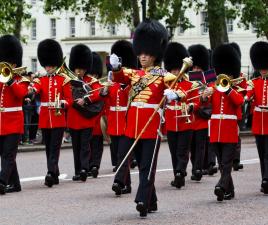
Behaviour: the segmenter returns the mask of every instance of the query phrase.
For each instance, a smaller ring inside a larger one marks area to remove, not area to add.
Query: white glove
[[[113,78],[113,76],[112,71],[109,71],[108,74],[107,80],[108,82],[112,82]]]
[[[110,57],[110,63],[113,69],[117,70],[121,65],[121,64],[117,55],[116,54],[112,54]]]
[[[164,96],[166,96],[169,102],[173,100],[179,99],[178,98],[178,96],[173,90],[169,89],[165,89],[164,92]]]

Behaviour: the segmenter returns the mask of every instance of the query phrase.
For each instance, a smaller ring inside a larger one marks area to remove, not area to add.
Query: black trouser
[[[75,174],[78,175],[82,169],[86,170],[87,171],[89,170],[89,166],[90,146],[90,140],[92,132],[92,128],[88,128],[84,129],[78,129],[80,130],[72,129],[68,129],[70,130],[70,134],[72,138],[72,144],[73,150],[74,162]]]
[[[193,133],[192,141],[191,146],[191,155],[192,171],[193,172],[197,170],[202,170],[204,162],[205,153],[207,144],[208,130],[209,129],[202,129],[200,130],[195,130]]]
[[[31,122],[32,124],[31,118],[32,120],[33,110],[28,109],[24,109],[23,111],[24,117],[24,132],[22,141],[25,142],[30,140],[30,127],[32,126]]]
[[[241,139],[242,138],[238,137],[238,142],[236,146],[235,154],[234,159],[234,163],[240,163],[241,148]]]
[[[126,161],[125,161],[116,175],[114,179],[114,182],[120,184],[121,187],[124,187],[125,185],[129,186],[131,185],[130,170],[130,160],[131,156],[130,155]],[[122,137],[118,138],[118,144],[117,159],[118,165],[116,166],[119,166],[127,154],[132,144],[132,141],[128,138],[124,136],[120,136]]]
[[[119,145],[119,140],[120,140],[122,136],[116,136],[112,135],[111,137],[110,135],[111,140],[110,149],[111,154],[111,158],[112,166],[117,166],[117,157]]]
[[[56,176],[59,176],[59,168],[58,166],[60,151],[61,146],[64,132],[64,128],[54,128],[50,129],[42,129],[42,134],[44,142],[46,147],[47,167],[49,173],[51,173]]]
[[[215,152],[216,153],[220,171],[221,172],[221,176],[216,186],[218,186],[222,187],[225,191],[229,192],[234,190],[234,187],[232,178],[231,174],[235,152],[236,147],[237,143],[210,143],[211,147]]]
[[[20,134],[8,134],[10,135],[6,135],[0,136],[0,149],[1,163],[0,182],[6,185],[9,184],[20,185],[19,175],[18,172],[16,162],[16,157],[18,148],[18,144],[20,139]]]
[[[93,135],[90,141],[90,152],[89,165],[89,169],[91,169],[93,167],[97,167],[99,170],[100,166],[103,152],[103,135]]]
[[[35,111],[34,111],[31,119],[31,123],[32,125],[30,126],[29,135],[29,139],[32,140],[36,139],[36,135],[38,130],[38,124],[39,116],[37,112]]]
[[[210,165],[215,166],[216,164],[216,155],[209,142],[209,138],[207,138],[207,146],[205,156],[204,162],[203,169],[208,169]]]
[[[268,135],[255,135],[256,143],[259,157],[260,161],[260,163],[262,179],[264,179],[268,180]]]
[[[186,175],[187,163],[188,165],[190,147],[192,135],[192,130],[188,130],[186,131],[177,131],[179,132],[168,131],[167,134],[168,143],[171,155],[173,170],[175,176],[177,174],[176,173],[180,172],[185,175]]]

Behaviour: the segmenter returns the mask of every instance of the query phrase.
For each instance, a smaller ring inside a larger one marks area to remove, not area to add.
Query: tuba
[[[226,92],[230,87],[235,85],[237,84],[244,79],[244,77],[240,77],[235,79],[231,79],[228,75],[222,74],[221,74],[217,76],[217,79],[215,83],[215,87],[218,91],[222,92]]]
[[[2,83],[6,83],[10,81],[13,78],[14,74],[18,74],[18,75],[22,76],[22,74],[26,73],[26,71],[27,67],[23,67],[13,68],[12,67],[9,63],[5,62],[0,62],[0,82]]]

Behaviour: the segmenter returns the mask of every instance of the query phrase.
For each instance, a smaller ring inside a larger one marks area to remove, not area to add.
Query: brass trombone
[[[224,74],[221,74],[217,76],[217,79],[215,83],[215,87],[218,91],[223,92],[225,92],[232,86],[238,85],[240,83],[245,79],[244,77],[240,77],[235,79],[231,79],[228,75]]]
[[[18,75],[22,76],[22,74],[26,73],[26,71],[27,67],[23,67],[13,68],[12,67],[9,63],[5,62],[0,62],[0,82],[2,83],[6,83],[12,79],[14,75],[14,74],[18,74]]]

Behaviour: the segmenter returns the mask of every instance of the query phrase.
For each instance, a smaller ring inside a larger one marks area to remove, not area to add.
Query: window
[[[109,27],[109,33],[112,35],[116,35],[117,34],[116,29],[116,25],[115,24],[111,24]]]
[[[229,20],[228,18],[226,22],[227,26],[227,32],[229,33],[233,32],[233,19],[229,18]]]
[[[34,19],[32,20],[31,29],[31,40],[36,40],[36,19]]]
[[[209,30],[208,25],[208,17],[207,12],[202,12],[201,15],[201,22],[202,20],[201,26],[202,26],[201,30],[202,34],[207,34],[208,32],[208,28]]]
[[[53,18],[50,20],[51,30],[51,38],[56,38],[56,20],[57,19]]]
[[[70,19],[70,35],[71,37],[75,37],[75,18],[73,17],[71,18]]]
[[[37,71],[37,59],[36,58],[32,58],[31,61],[31,71],[34,73],[38,72]]]
[[[36,4],[37,0],[31,0],[31,4],[34,5]]]
[[[95,36],[96,31],[95,28],[95,17],[91,17],[93,18],[90,18],[89,23],[89,35],[91,36]]]
[[[182,35],[184,32],[184,30],[182,26],[178,26],[177,31],[177,35]]]
[[[252,23],[251,25],[252,33],[257,33],[257,27],[255,23]]]

